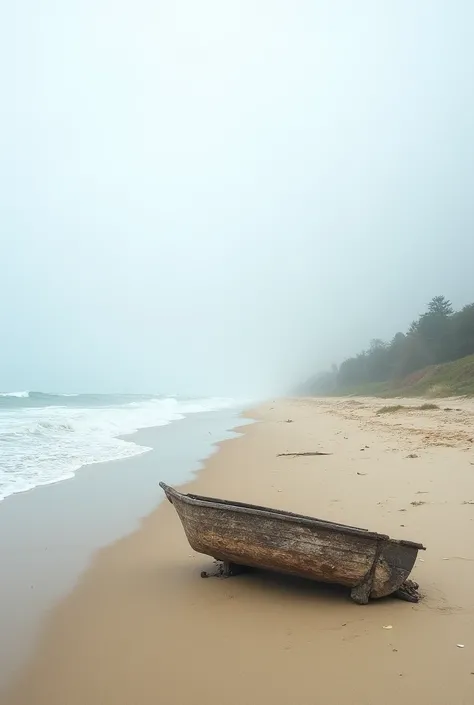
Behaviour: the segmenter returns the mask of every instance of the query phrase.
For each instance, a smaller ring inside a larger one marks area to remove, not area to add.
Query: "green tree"
[[[373,382],[378,382],[386,380],[390,375],[391,364],[390,353],[390,346],[380,339],[372,339],[369,350],[366,354],[366,369],[368,379]]]
[[[449,316],[453,314],[453,310],[451,302],[444,297],[445,296],[440,295],[432,298],[428,305],[428,315]]]
[[[474,303],[466,306],[460,311],[453,315],[452,324],[452,347],[453,359],[463,357],[474,353]]]
[[[343,390],[363,385],[369,382],[379,382],[400,379],[429,365],[446,362],[474,353],[474,303],[466,306],[460,311],[454,313],[452,303],[444,296],[440,295],[432,298],[426,307],[426,311],[411,323],[406,334],[399,332],[395,335],[391,342],[387,343],[380,339],[372,339],[369,349],[347,359],[340,365],[339,370],[335,366],[321,378],[325,387]]]
[[[452,346],[451,331],[451,317],[453,313],[453,309],[450,301],[443,296],[435,296],[428,304],[428,310],[419,319],[416,330],[416,334],[420,336],[424,340],[427,350],[429,350],[429,360],[428,364],[445,362],[451,359],[451,350]]]

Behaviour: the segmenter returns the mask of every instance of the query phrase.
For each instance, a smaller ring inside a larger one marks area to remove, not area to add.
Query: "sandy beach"
[[[474,405],[470,400],[441,400],[440,409],[421,411],[417,400],[395,401],[405,407],[393,413],[376,414],[386,401],[370,399],[329,400],[301,399],[271,402],[247,413],[258,421],[243,428],[241,437],[225,441],[184,490],[241,500],[335,520],[423,543],[428,550],[420,555],[412,575],[419,582],[424,598],[417,606],[394,599],[375,601],[364,607],[351,602],[345,589],[259,572],[227,579],[200,579],[201,570],[212,570],[212,559],[192,552],[172,505],[162,501],[135,532],[100,550],[72,592],[54,607],[41,632],[31,659],[0,699],[1,705],[203,705],[217,700],[232,705],[313,705],[395,705],[401,702],[431,705],[465,705],[474,703]],[[331,454],[319,457],[277,457],[279,453],[320,450]]]

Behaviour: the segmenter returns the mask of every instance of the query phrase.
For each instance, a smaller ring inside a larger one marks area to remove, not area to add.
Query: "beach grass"
[[[384,406],[377,411],[377,414],[381,414],[396,413],[396,412],[406,408],[405,406],[399,404],[399,405]]]
[[[421,411],[438,410],[440,409],[439,405],[429,402],[422,404],[418,406],[403,405],[399,404],[396,405],[384,406],[377,411],[378,415],[382,414],[395,413],[402,410],[409,411]]]

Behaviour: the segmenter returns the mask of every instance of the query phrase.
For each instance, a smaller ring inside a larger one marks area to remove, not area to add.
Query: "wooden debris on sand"
[[[291,452],[281,453],[277,454],[277,457],[296,457],[300,456],[304,457],[315,456],[324,456],[333,455],[330,453],[318,451],[314,451],[312,452]]]

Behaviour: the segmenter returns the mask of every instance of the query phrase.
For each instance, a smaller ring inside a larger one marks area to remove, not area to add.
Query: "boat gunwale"
[[[243,514],[255,515],[275,520],[292,521],[302,525],[323,529],[348,535],[371,539],[377,541],[383,540],[391,544],[423,550],[427,550],[422,544],[402,539],[394,539],[387,535],[370,531],[366,529],[320,519],[287,511],[223,499],[208,497],[190,493],[182,493],[160,481],[160,486],[168,497],[169,494],[186,503],[191,505],[236,512]]]

